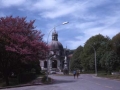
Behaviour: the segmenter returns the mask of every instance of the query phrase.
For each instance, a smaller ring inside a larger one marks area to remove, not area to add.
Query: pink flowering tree
[[[15,17],[9,16],[11,17],[1,17],[0,20],[0,58],[1,56],[0,63],[0,72],[4,74],[3,75],[6,80],[6,84],[9,85],[8,74],[9,76],[9,68],[16,64],[16,68],[18,64],[22,62],[24,63],[28,63],[30,61],[42,60],[43,59],[46,57],[46,52],[48,52],[48,48],[46,44],[43,40],[43,33],[42,35],[41,31],[36,30],[34,26],[33,27],[34,21],[30,21],[28,22],[27,23],[26,18]]]

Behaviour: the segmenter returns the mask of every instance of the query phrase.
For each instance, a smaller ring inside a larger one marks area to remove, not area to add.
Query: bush
[[[46,71],[41,71],[41,75],[46,75]]]
[[[20,83],[25,83],[30,81],[36,78],[36,76],[37,78],[36,73],[30,72],[25,72],[27,73],[22,73],[19,77],[20,82],[19,80]]]
[[[83,74],[94,74],[95,72],[91,70],[87,71],[81,72]]]
[[[43,78],[41,80],[42,83],[51,83],[52,79],[50,78],[49,77],[47,82],[47,76],[43,76]]]
[[[2,78],[2,73],[0,71],[0,78]]]

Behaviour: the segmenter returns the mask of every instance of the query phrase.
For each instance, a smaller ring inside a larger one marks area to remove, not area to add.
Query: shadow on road
[[[66,80],[54,80],[54,84],[63,83],[68,83],[77,82],[74,80],[68,80],[70,81]]]

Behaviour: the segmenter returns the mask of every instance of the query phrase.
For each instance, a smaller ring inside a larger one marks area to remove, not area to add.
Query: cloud
[[[54,26],[55,25],[60,25],[62,21],[63,22],[68,20],[70,22],[68,25],[57,27],[56,30],[65,33],[62,33],[64,37],[59,37],[60,39],[58,40],[62,41],[63,45],[68,45],[68,47],[73,48],[75,48],[74,49],[80,45],[84,45],[84,44],[88,38],[89,39],[92,36],[101,33],[99,34],[103,34],[105,36],[113,37],[115,34],[119,32],[120,25],[119,27],[120,19],[120,12],[119,7],[120,9],[119,3],[120,5],[120,0],[116,0],[116,2],[115,2],[111,0],[13,0],[0,0],[0,10],[1,8],[0,16],[4,16],[8,14],[8,12],[4,10],[7,8],[11,12],[12,12],[12,8],[11,11],[9,8],[14,6],[18,6],[15,8],[19,11],[14,11],[17,12],[13,15],[20,15],[22,11],[22,16],[26,16],[30,19],[36,19],[36,25],[40,25],[39,24],[42,26],[36,26],[39,28],[37,29],[42,28],[42,30],[44,33],[45,34],[44,38],[45,42],[50,31]],[[51,33],[49,37],[49,41],[51,41]],[[70,30],[70,32],[67,31]]]
[[[73,13],[77,8],[76,6],[78,5],[73,5],[69,3],[65,4],[67,3],[63,2],[63,0],[59,1],[61,0],[54,0],[48,1],[50,0],[45,0],[42,2],[40,1],[35,3],[34,5],[33,3],[33,9],[31,10],[36,10],[36,9],[40,11],[40,14],[38,14],[44,18],[53,18],[51,19],[56,18],[63,16]],[[44,10],[44,12],[41,12],[41,10]]]
[[[26,0],[2,0],[0,1],[1,5],[0,7],[5,7],[18,6],[23,4],[23,2],[24,4]]]
[[[96,0],[98,1],[93,0],[79,1],[74,2],[76,1],[66,1],[65,3],[65,0],[61,0],[61,3],[60,0],[54,0],[48,1],[50,0],[46,0],[43,2],[37,2],[37,3],[33,5],[34,9],[38,8],[36,9],[41,10],[45,10],[44,12],[39,14],[40,15],[45,18],[53,18],[51,19],[61,17],[67,15],[65,16],[69,16],[71,15],[77,18],[85,17],[84,19],[91,18],[93,18],[93,16],[89,17],[91,16],[87,16],[87,18],[86,18],[85,14],[87,14],[85,13],[91,9],[89,8],[94,8],[100,6],[102,4],[107,4],[105,3],[109,2],[109,0],[103,1],[105,0]]]
[[[78,33],[80,35],[75,34],[77,35],[75,37],[71,37],[71,39],[66,41],[66,44],[67,42],[69,46],[70,44],[69,48],[74,49],[78,47],[80,45],[84,45],[85,42],[92,36],[99,34],[101,34],[105,36],[109,36],[111,38],[119,32],[120,32],[120,25],[119,27],[120,19],[120,15],[119,11],[114,11],[114,14],[112,15],[106,16],[103,18],[102,18],[99,16],[94,17],[93,21],[90,17],[90,21],[79,21],[81,22],[74,20],[73,23],[68,25],[70,30],[73,31],[70,33],[74,32]]]
[[[96,7],[102,4],[104,4],[108,2],[110,0],[103,1],[105,0],[88,0],[84,1],[80,0],[81,1],[75,0],[76,1],[69,0],[71,1],[61,0],[33,0],[35,1],[29,0],[13,0],[15,1],[11,0],[4,0],[0,1],[0,2],[3,8],[4,7],[17,6],[21,6],[19,5],[23,6],[18,9],[24,11],[22,10],[26,10],[24,9],[35,12],[38,12],[40,16],[42,16],[44,18],[48,18],[53,19],[58,18],[63,16],[67,16],[72,17],[72,15],[75,19],[75,17],[78,18],[85,18],[83,19],[93,18],[93,14],[91,17],[85,13],[90,10],[90,8]]]
[[[90,36],[77,36],[76,35],[75,40],[69,40],[64,43],[67,43],[68,48],[72,49],[76,49],[77,47],[81,45],[82,46],[83,46],[85,42],[89,37]]]
[[[32,10],[45,10],[56,9],[54,8],[58,6],[57,5],[60,1],[61,0],[55,1],[57,0],[40,0],[38,1],[34,3],[33,2],[32,8],[33,6]]]
[[[104,36],[109,36],[111,38],[119,32],[120,32],[120,30],[117,28],[106,28],[104,29],[101,27],[97,28],[92,28],[85,31],[84,30],[84,34],[81,34],[75,37],[65,41],[66,44],[67,42],[68,47],[71,49],[75,49],[79,46],[81,45],[84,46],[84,43],[91,37],[98,34],[102,34]]]
[[[74,13],[74,15],[76,11],[77,12],[79,10],[84,11],[85,5],[86,2],[82,2],[76,1],[80,3],[76,3],[73,1],[58,0],[48,0],[40,1],[42,0],[38,1],[31,3],[30,3],[29,7],[28,5],[24,8],[28,9],[26,10],[41,12],[38,14],[44,18],[51,18],[51,19],[60,17]]]
[[[62,8],[64,9],[60,8],[59,10],[52,11],[48,11],[40,14],[40,16],[44,17],[45,18],[51,18],[51,19],[63,16],[68,15],[68,14],[73,12],[74,9],[72,8],[67,9],[66,7],[66,9]]]

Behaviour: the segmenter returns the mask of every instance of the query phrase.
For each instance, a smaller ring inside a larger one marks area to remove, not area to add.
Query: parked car
[[[51,74],[56,74],[56,71],[55,70],[51,70],[50,73]]]

